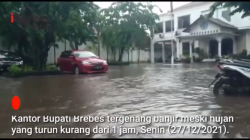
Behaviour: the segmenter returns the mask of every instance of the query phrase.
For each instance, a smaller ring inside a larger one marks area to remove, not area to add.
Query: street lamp
[[[174,64],[174,52],[173,39],[173,25],[174,27],[173,22],[173,16],[174,18],[173,13],[173,5],[172,1],[170,1],[170,5],[171,15],[171,47],[172,53],[171,60],[171,64]]]

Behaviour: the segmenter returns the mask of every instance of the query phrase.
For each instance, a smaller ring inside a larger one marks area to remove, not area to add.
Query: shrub
[[[10,68],[8,70],[11,75],[16,76],[24,72],[32,72],[33,71],[33,67],[29,66],[25,66],[22,68],[16,65],[14,65],[10,66]]]
[[[250,55],[247,55],[247,51],[245,50],[243,50],[243,51],[237,54],[233,54],[229,56],[229,58],[236,59],[250,59]]]
[[[57,70],[57,69],[56,65],[46,65],[46,70]]]
[[[191,58],[188,56],[184,56],[184,58],[182,58],[182,62],[186,63],[190,63],[191,62]]]
[[[202,62],[203,58],[199,57],[195,57],[193,58],[194,62]]]
[[[23,69],[24,72],[29,72],[34,71],[33,67],[29,66],[24,66]]]
[[[22,69],[16,65],[12,65],[9,69],[8,71],[13,75],[17,75],[21,73],[22,71]]]
[[[199,57],[194,59],[195,62],[201,62],[204,58],[208,58],[209,57],[207,53],[202,49],[198,47],[199,48],[195,48],[194,51],[196,53],[200,56]]]

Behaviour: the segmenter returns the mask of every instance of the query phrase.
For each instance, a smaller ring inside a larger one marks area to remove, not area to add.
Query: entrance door
[[[209,52],[210,58],[215,58],[213,57],[218,56],[218,44],[217,40],[210,40],[209,43]]]
[[[227,38],[225,39],[222,40],[221,48],[222,46],[221,50],[222,48],[221,54],[222,52],[222,56],[229,55],[233,54],[233,40],[229,38]]]

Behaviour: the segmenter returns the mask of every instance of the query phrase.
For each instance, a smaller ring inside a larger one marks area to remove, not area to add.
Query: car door
[[[71,71],[73,72],[74,71],[76,62],[75,57],[73,54],[74,53],[70,53],[71,54],[68,56],[72,56],[69,60],[69,65],[68,63],[69,71]],[[73,58],[72,59],[72,57],[73,57]]]
[[[72,51],[66,51],[65,54],[64,61],[65,71],[73,71],[71,70],[72,64],[72,59],[68,57],[72,54]]]
[[[58,65],[62,71],[66,71],[65,66],[65,61],[66,53],[64,50],[64,53],[63,51],[58,59],[58,63],[57,61]]]

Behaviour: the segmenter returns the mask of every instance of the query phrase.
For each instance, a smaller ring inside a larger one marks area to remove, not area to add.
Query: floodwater
[[[36,138],[40,137],[45,138],[64,138],[71,137],[78,138],[82,137],[103,138],[190,138],[245,138],[250,137],[250,97],[228,97],[222,96],[216,98],[207,87],[218,72],[214,64],[187,64],[174,66],[158,64],[153,65],[147,64],[124,66],[110,66],[109,72],[105,74],[81,75],[45,76],[47,77],[29,77],[17,79],[0,78],[0,138],[8,138],[13,137],[20,138],[31,137]],[[230,122],[225,121],[221,126],[219,123],[208,121],[203,121],[184,123],[177,122],[173,124],[171,128],[177,127],[181,130],[175,134],[170,134],[168,130],[169,123],[159,123],[155,122],[149,123],[145,122],[135,122],[135,120],[122,124],[118,122],[110,123],[106,121],[102,123],[76,123],[70,122],[57,124],[40,122],[36,123],[28,122],[19,123],[11,121],[13,115],[22,116],[72,116],[76,115],[87,116],[105,116],[127,117],[132,116],[136,117],[147,116],[166,116],[220,116],[224,116],[233,117]],[[51,134],[38,134],[33,131],[31,135],[27,129],[19,132],[23,134],[16,134],[12,136],[12,129],[17,128],[32,128],[36,127],[43,128],[52,127],[56,128],[63,127],[81,127],[94,129],[92,128],[99,127],[121,128],[119,127],[134,128],[141,133],[135,135],[132,130],[121,135],[112,131],[101,134],[92,133],[88,135],[86,128],[84,134],[62,134],[59,132]],[[222,126],[228,130],[225,135],[214,130],[216,134],[193,134],[189,131],[182,132],[185,126],[193,126],[202,127],[212,126],[217,127]],[[20,110],[14,111],[11,104],[12,99],[15,95],[20,96],[21,104]],[[165,128],[166,131],[161,133],[156,131],[149,134],[149,130],[158,127]],[[148,127],[148,133],[142,134],[142,127]]]

